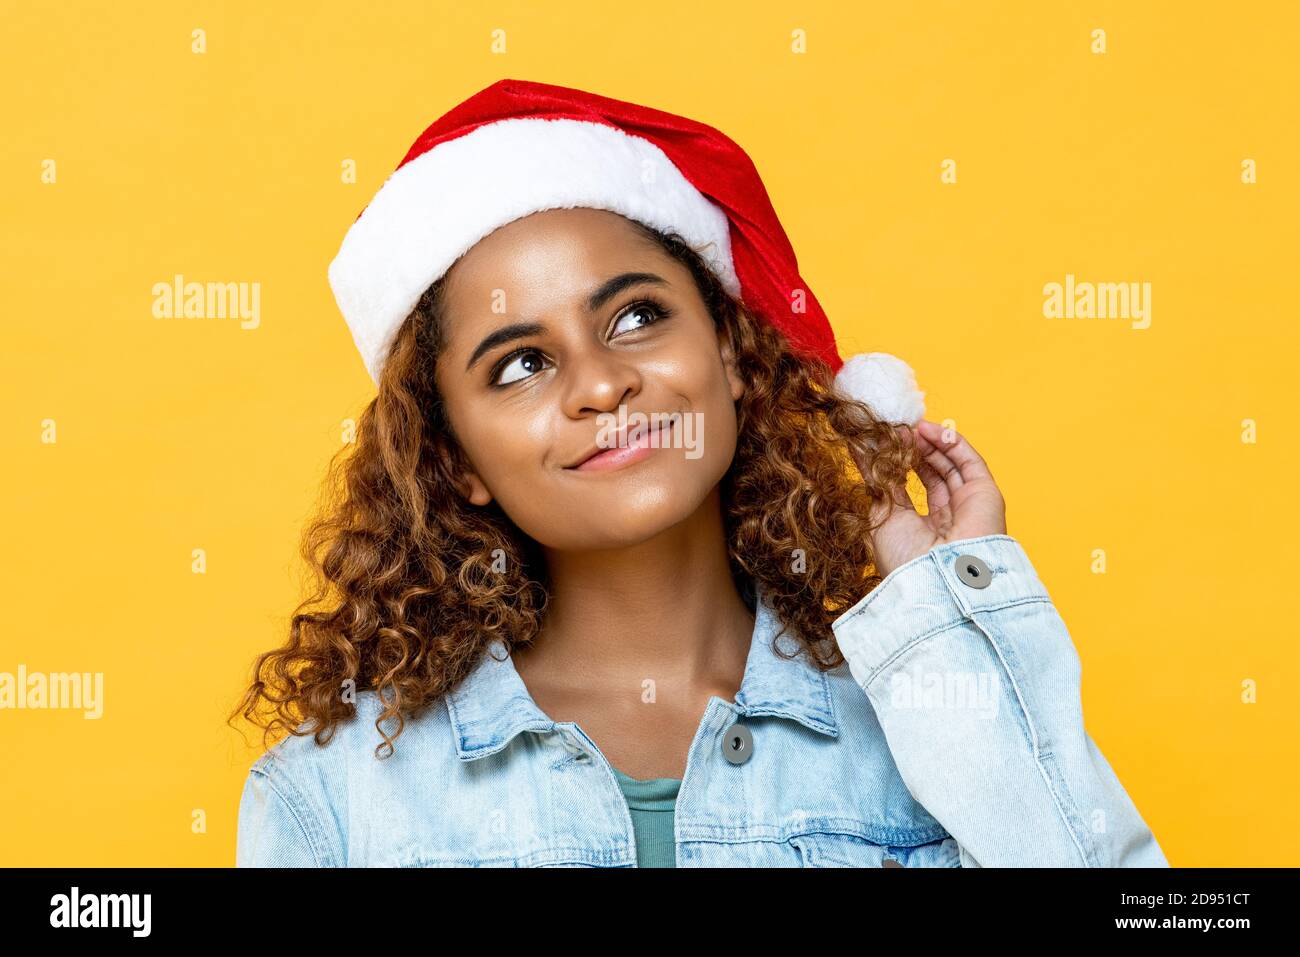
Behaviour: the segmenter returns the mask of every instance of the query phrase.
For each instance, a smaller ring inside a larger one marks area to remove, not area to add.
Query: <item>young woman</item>
[[[505,80],[477,94],[428,128],[347,235],[330,280],[379,392],[358,423],[355,448],[334,463],[338,492],[304,544],[321,586],[294,616],[289,642],[261,657],[237,712],[283,738],[252,766],[241,800],[237,862],[243,866],[1164,866],[1168,862],[1082,721],[1078,654],[1022,547],[1006,531],[1003,499],[986,463],[965,437],[921,419],[912,385],[886,357],[843,363],[751,163],[737,145],[704,124],[562,87]],[[927,514],[919,515],[905,489],[910,470],[924,482]]]

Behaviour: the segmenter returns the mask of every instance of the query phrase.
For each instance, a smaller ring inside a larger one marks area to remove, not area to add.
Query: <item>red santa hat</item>
[[[818,301],[799,274],[795,254],[751,159],[735,142],[711,126],[670,113],[561,86],[503,78],[456,106],[426,128],[348,231],[329,269],[330,284],[370,375],[376,382],[393,337],[424,291],[480,239],[509,222],[545,209],[583,207],[609,210],[662,231],[675,231],[697,248],[729,293],[741,299],[758,318],[776,324],[796,350],[824,360],[836,374],[837,388],[867,403],[885,420],[913,425],[924,415],[923,396],[908,365],[893,356],[873,352],[841,360],[831,327]]]

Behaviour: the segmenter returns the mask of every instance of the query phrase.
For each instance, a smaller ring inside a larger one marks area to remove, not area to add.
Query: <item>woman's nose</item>
[[[592,412],[607,412],[616,410],[618,406],[639,392],[641,385],[641,376],[634,359],[598,344],[571,359],[566,371],[565,413],[576,419]]]

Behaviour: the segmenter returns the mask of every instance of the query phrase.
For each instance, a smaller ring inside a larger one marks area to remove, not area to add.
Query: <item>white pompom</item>
[[[914,426],[925,416],[924,392],[919,391],[913,371],[906,363],[894,356],[884,353],[875,352],[855,355],[846,360],[834,379],[837,387],[843,393],[868,405],[879,418],[890,423]]]

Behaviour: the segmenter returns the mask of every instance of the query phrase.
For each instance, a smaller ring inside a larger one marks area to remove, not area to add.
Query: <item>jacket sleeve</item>
[[[312,835],[318,831],[310,820],[304,817],[308,810],[302,803],[283,793],[283,787],[273,783],[272,777],[255,765],[246,779],[239,806],[236,857],[236,867],[313,867],[324,866]]]
[[[1084,729],[1080,690],[1081,664],[1066,627],[1019,542],[1003,533],[945,543],[891,571],[871,593],[833,622],[833,632],[855,680],[872,702],[900,775],[911,794],[957,840],[962,866],[1167,867],[1169,862],[1104,756]]]

